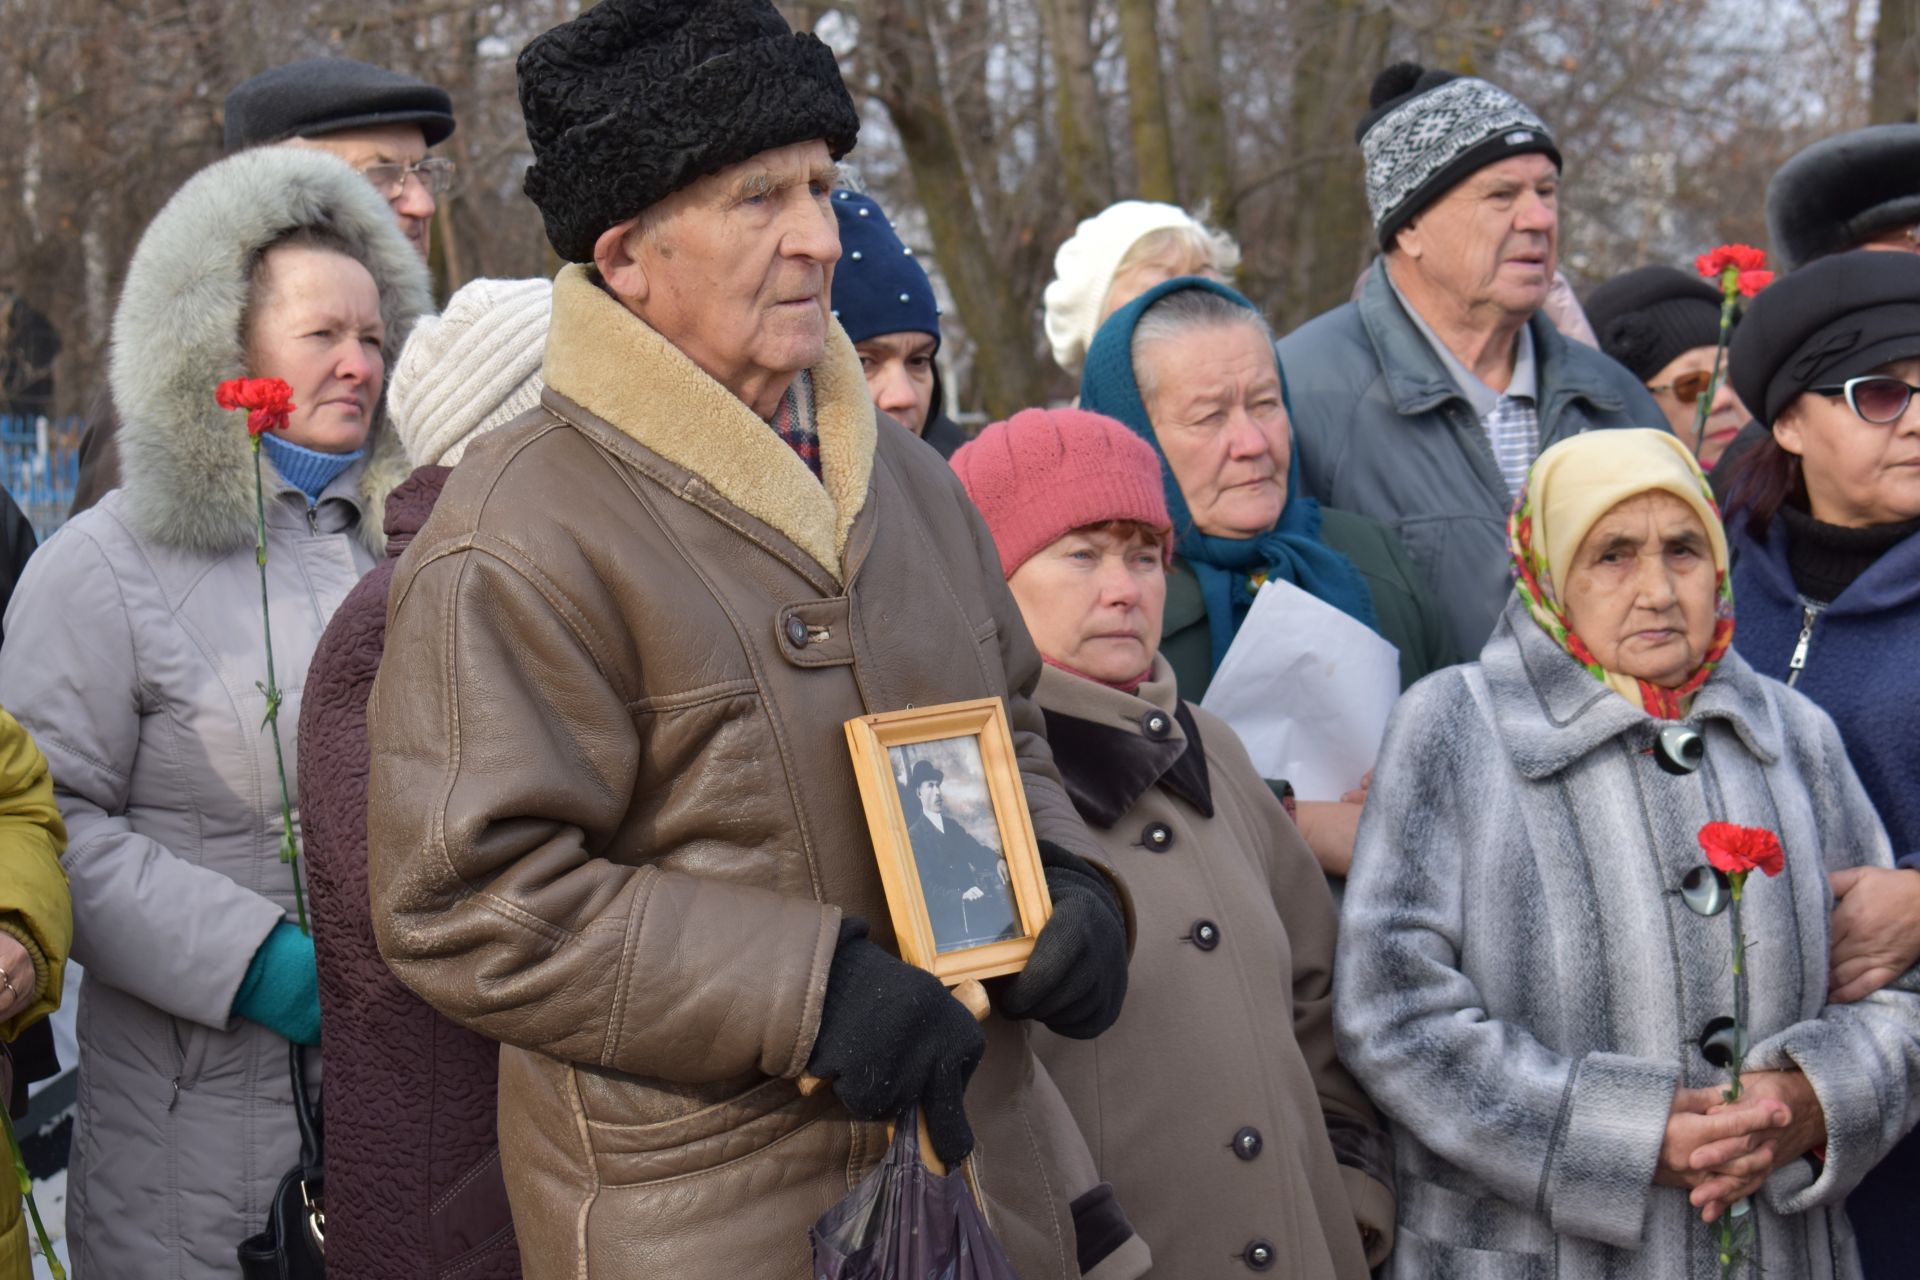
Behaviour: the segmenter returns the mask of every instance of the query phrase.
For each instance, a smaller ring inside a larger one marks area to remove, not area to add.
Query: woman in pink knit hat
[[[1046,663],[1036,694],[1067,791],[1133,893],[1137,938],[1127,1002],[1116,1025],[1096,1041],[1074,1041],[1036,1030],[1033,1045],[1071,1105],[1100,1167],[1153,1252],[1156,1275],[1190,1277],[1240,1268],[1304,1280],[1362,1280],[1390,1249],[1394,1210],[1389,1147],[1371,1105],[1334,1055],[1330,991],[1336,913],[1318,863],[1227,724],[1179,698],[1173,671],[1159,651],[1171,533],[1157,454],[1120,422],[1087,411],[1025,410],[959,449],[951,462],[991,529],[1013,596]]]

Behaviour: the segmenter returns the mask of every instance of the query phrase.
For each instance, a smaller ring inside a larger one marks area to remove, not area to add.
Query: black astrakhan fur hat
[[[568,262],[590,262],[598,236],[694,181],[770,149],[814,139],[824,140],[836,161],[855,145],[860,121],[831,50],[812,34],[795,34],[768,0],[604,0],[579,17],[546,32],[526,45],[517,62],[518,92],[535,161],[525,177],[525,192],[542,213],[549,241]]]

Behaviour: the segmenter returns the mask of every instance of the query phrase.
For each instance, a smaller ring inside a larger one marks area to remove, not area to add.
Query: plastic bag
[[[989,1230],[962,1171],[937,1176],[924,1163],[918,1150],[918,1110],[911,1110],[898,1119],[890,1149],[877,1167],[850,1195],[820,1218],[809,1231],[813,1252],[813,1280],[1018,1280],[1001,1244]]]

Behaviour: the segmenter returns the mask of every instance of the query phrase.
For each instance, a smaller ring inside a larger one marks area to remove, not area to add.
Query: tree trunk
[[[1920,12],[1920,0],[1882,0],[1874,32],[1871,69],[1870,121],[1876,124],[1914,121],[1920,104]]]
[[[1220,69],[1220,55],[1213,0],[1178,0],[1176,12],[1179,25],[1179,59],[1181,90],[1185,108],[1190,192],[1198,208],[1206,209],[1209,220],[1232,233],[1236,227],[1232,153],[1227,133]]]
[[[1129,124],[1135,158],[1137,194],[1144,199],[1179,204],[1180,198],[1178,177],[1173,156],[1170,125],[1160,59],[1160,45],[1156,22],[1156,0],[1118,0],[1122,49],[1127,69]]]
[[[1290,109],[1291,208],[1296,221],[1289,242],[1299,249],[1287,273],[1292,280],[1277,317],[1288,328],[1349,299],[1358,272],[1378,248],[1365,198],[1358,148],[1351,143],[1353,125],[1365,111],[1371,81],[1386,59],[1391,17],[1361,0],[1316,0],[1303,31]]]
[[[861,25],[863,32],[872,32],[880,83],[878,95],[899,134],[921,206],[925,209],[936,258],[976,354],[972,388],[990,415],[1005,416],[1033,400],[1043,380],[1029,324],[1012,300],[971,197],[972,187],[945,103],[924,0],[875,0]]]
[[[1067,199],[1075,220],[1091,216],[1112,202],[1114,194],[1111,161],[1102,105],[1094,77],[1094,63],[1087,0],[1047,0],[1046,10],[1056,78],[1054,110],[1055,129]]]

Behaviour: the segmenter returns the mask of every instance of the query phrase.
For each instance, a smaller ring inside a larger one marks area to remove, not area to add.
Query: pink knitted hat
[[[1025,409],[1006,421],[994,423],[955,453],[950,462],[992,532],[1005,574],[1009,577],[1037,552],[1073,530],[1124,519],[1170,533],[1160,459],[1151,446],[1117,420],[1096,413],[1070,409]]]

